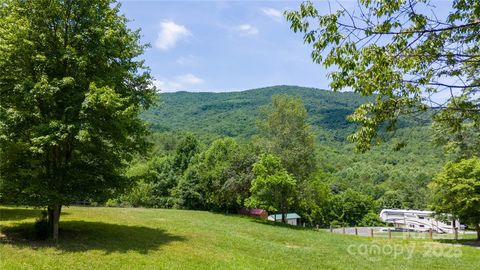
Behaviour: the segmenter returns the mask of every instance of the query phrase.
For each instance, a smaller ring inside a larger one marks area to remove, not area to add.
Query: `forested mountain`
[[[352,92],[335,92],[319,89],[294,86],[274,86],[238,92],[214,93],[180,92],[172,93],[161,93],[159,105],[142,114],[149,123],[154,131],[190,131],[200,135],[212,135],[236,137],[250,137],[256,133],[256,121],[262,106],[268,104],[271,100],[271,96],[277,94],[286,94],[302,98],[309,116],[309,121],[316,129],[319,141],[335,141],[344,142],[347,136],[355,130],[355,124],[347,121],[345,117],[353,112],[355,108],[371,99]],[[402,121],[398,124],[400,128],[404,127],[425,126],[425,121],[420,121]]]
[[[144,116],[152,125],[153,129],[157,131],[184,130],[202,134],[213,134],[222,136],[243,137],[248,137],[256,133],[256,120],[262,105],[268,104],[271,100],[271,96],[277,94],[286,94],[301,97],[309,115],[309,122],[319,130],[329,130],[328,134],[322,133],[322,136],[341,141],[354,129],[354,125],[345,119],[358,105],[367,101],[369,99],[357,94],[348,92],[338,93],[317,89],[292,86],[276,86],[239,92],[217,93],[198,93],[188,92],[166,93],[161,94],[160,105],[146,112]],[[326,139],[321,136],[320,140]]]
[[[357,106],[371,99],[351,92],[340,93],[317,89],[292,86],[275,86],[239,92],[219,93],[202,93],[182,92],[161,94],[160,104],[144,113],[143,117],[150,122],[153,130],[157,132],[177,133],[181,131],[194,133],[203,141],[208,143],[219,137],[233,137],[246,139],[257,133],[256,122],[262,107],[271,101],[271,95],[284,94],[301,97],[307,110],[310,122],[314,128],[317,136],[317,157],[320,168],[331,176],[330,184],[333,190],[341,191],[352,189],[369,195],[380,203],[379,207],[427,208],[428,194],[426,186],[433,176],[441,167],[445,160],[441,147],[435,146],[431,141],[430,123],[422,119],[422,115],[399,121],[397,131],[391,134],[383,133],[388,140],[365,154],[355,153],[353,144],[345,138],[355,130],[356,124],[346,121],[346,116],[352,113]]]

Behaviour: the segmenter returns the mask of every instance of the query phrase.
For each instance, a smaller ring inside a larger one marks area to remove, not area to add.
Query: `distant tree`
[[[450,134],[462,133],[466,128],[475,130],[477,143],[480,123],[480,101],[478,97],[480,86],[480,38],[480,17],[479,12],[480,2],[476,0],[459,0],[451,1],[451,8],[447,16],[435,15],[434,1],[411,0],[407,1],[376,1],[361,0],[355,8],[347,9],[342,7],[336,11],[326,12],[320,11],[310,2],[303,3],[298,11],[287,11],[286,17],[294,31],[304,33],[304,42],[313,45],[311,56],[314,62],[322,64],[326,67],[332,67],[330,88],[335,91],[349,89],[367,96],[375,95],[375,101],[362,104],[349,118],[360,124],[359,129],[349,138],[357,142],[357,148],[363,151],[368,150],[372,144],[380,140],[379,129],[394,130],[399,116],[434,108],[433,119],[438,122],[446,123],[439,132]],[[441,92],[445,100],[430,98]],[[451,136],[450,139],[465,142],[461,137]]]
[[[247,198],[251,195],[250,190],[251,184],[255,176],[253,170],[254,163],[257,162],[258,157],[256,152],[249,146],[244,146],[239,149],[239,153],[235,156],[230,166],[223,171],[223,176],[226,180],[224,183],[221,191],[229,204],[234,206],[236,208],[243,207]]]
[[[205,202],[212,208],[219,210],[228,208],[226,200],[228,200],[228,195],[224,193],[223,186],[227,180],[224,176],[224,171],[228,169],[231,165],[234,157],[239,150],[239,147],[233,138],[223,138],[214,141],[206,151],[202,153],[199,159],[199,171],[202,178],[202,184],[206,193],[205,196],[207,201]]]
[[[173,168],[176,172],[181,174],[187,169],[191,162],[193,157],[199,153],[200,153],[200,149],[199,142],[195,136],[195,135],[190,133],[185,136],[178,144],[176,148],[173,163]]]
[[[253,152],[248,152],[247,148],[243,149],[233,138],[223,138],[214,141],[210,147],[200,156],[199,167],[204,187],[207,203],[212,208],[216,210],[236,210],[243,205],[244,200],[250,195],[249,191],[251,183],[254,177],[252,170],[253,163],[257,160]]]
[[[306,220],[314,224],[318,224],[322,226],[328,225],[329,218],[328,213],[330,206],[330,202],[332,198],[332,194],[326,178],[331,177],[322,172],[317,172],[314,176],[303,182],[298,184],[298,190],[297,203],[301,216]]]
[[[132,187],[123,194],[116,200],[120,205],[139,206],[146,207],[165,208],[172,207],[174,202],[171,192],[177,185],[179,177],[172,168],[172,156],[167,156],[163,157],[155,156],[154,157],[150,157],[146,160],[143,158],[136,160],[129,167],[126,172],[126,176],[134,183]]]
[[[401,179],[402,183],[402,190],[398,190],[403,196],[403,202],[402,204],[404,208],[417,209],[423,209],[428,207],[429,197],[430,193],[427,187],[429,183],[433,176],[428,178],[423,177],[421,174],[417,177],[415,177],[412,175],[406,179]],[[409,175],[403,176],[408,177]]]
[[[272,98],[272,103],[264,108],[262,116],[258,122],[262,137],[264,138],[263,143],[268,153],[272,154],[280,158],[283,167],[298,180],[304,180],[316,169],[315,148],[315,137],[311,127],[307,122],[307,112],[301,98],[293,97],[285,95],[274,95]]]
[[[206,204],[205,191],[202,185],[202,181],[197,164],[192,164],[185,172],[182,178],[180,178],[178,185],[173,189],[172,193],[176,201],[174,207],[182,209],[206,210]]]
[[[458,160],[468,158],[474,156],[480,156],[480,126],[479,121],[473,122],[463,123],[461,112],[454,115],[449,115],[445,113],[435,116],[438,118],[443,120],[435,122],[433,126],[434,134],[434,142],[443,147],[445,152],[450,155],[452,159]]]
[[[154,132],[149,136],[149,140],[153,145],[151,151],[151,155],[161,155],[170,154],[176,150],[179,143],[185,136],[179,136],[179,131],[172,131],[168,132]],[[163,104],[160,106],[154,106],[148,110],[150,111],[163,106]],[[151,126],[150,129],[154,130]],[[143,114],[142,117],[143,119]]]
[[[466,159],[456,162],[451,162],[447,163],[441,172],[435,176],[429,186],[432,192],[432,209],[438,214],[451,215],[455,218],[459,218],[461,222],[471,224],[475,226],[477,231],[477,238],[480,239],[480,158],[474,157],[475,158]]]
[[[107,204],[115,204],[124,206],[126,205],[136,207],[142,206],[143,207],[154,207],[153,190],[153,185],[150,180],[155,177],[155,173],[151,170],[149,162],[145,162],[144,160],[136,160],[126,169],[125,176],[130,179],[133,183],[126,192],[119,197],[109,201]]]
[[[154,192],[153,194],[154,188],[154,184],[150,182],[146,182],[146,181],[142,179],[137,181],[136,181],[134,185],[129,189],[127,193],[123,194],[118,198],[113,200],[109,200],[106,205],[110,205],[126,207],[156,207],[156,200]]]
[[[54,240],[58,239],[58,227],[62,206],[85,200],[103,201],[128,184],[123,174],[128,160],[135,154],[143,151],[146,147],[144,138],[147,133],[146,125],[138,117],[139,113],[153,103],[155,94],[151,86],[151,77],[140,57],[146,47],[139,44],[140,36],[139,31],[132,31],[127,26],[127,19],[119,13],[119,5],[110,0],[65,1],[57,0],[1,0],[0,5],[0,172],[2,179],[0,190],[2,196],[15,203],[39,207],[48,207],[48,215]]]
[[[387,209],[402,208],[404,200],[405,200],[400,192],[391,190],[387,190],[384,194],[379,201],[380,206],[383,208]]]
[[[175,173],[175,172],[172,168],[172,156],[166,156],[164,157],[154,157],[149,163],[152,171],[154,172],[153,177],[150,181],[153,185],[153,192],[155,200],[155,207],[166,208],[172,207],[174,203],[174,199],[172,195],[173,190],[177,185],[181,177]]]
[[[343,225],[354,226],[360,224],[366,215],[370,212],[374,210],[374,203],[371,197],[351,189],[347,190],[334,196],[331,201],[330,213],[332,222],[333,220]]]
[[[281,164],[279,159],[270,154],[267,154],[262,157],[259,162],[255,163],[253,170],[255,178],[252,182],[251,190],[252,195],[247,201],[247,206],[265,208],[267,211],[280,212],[282,216],[282,222],[286,223],[286,215],[288,212],[290,207],[294,202],[297,184],[295,178],[284,169]]]
[[[380,226],[384,226],[384,223],[382,222],[378,213],[371,211],[369,212],[363,216],[362,220],[360,221],[358,225],[365,227]]]

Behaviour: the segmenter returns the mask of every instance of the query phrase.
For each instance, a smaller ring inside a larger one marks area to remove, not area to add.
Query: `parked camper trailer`
[[[460,224],[461,223],[457,220],[442,221],[435,218],[432,211],[417,210],[395,209],[383,209],[380,214],[381,220],[387,223],[393,224],[396,229],[405,231],[428,232],[431,228],[433,232],[440,233],[453,233],[455,229],[461,230],[465,229],[465,226]]]

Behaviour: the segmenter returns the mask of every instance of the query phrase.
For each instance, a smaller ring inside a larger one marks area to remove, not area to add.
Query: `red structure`
[[[267,211],[263,209],[253,208],[242,208],[238,210],[238,212],[239,214],[244,215],[255,217],[263,219],[267,219],[268,215],[268,213]]]

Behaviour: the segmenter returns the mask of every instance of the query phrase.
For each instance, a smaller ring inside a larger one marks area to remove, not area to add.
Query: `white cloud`
[[[276,9],[272,8],[264,8],[260,10],[262,11],[262,13],[267,16],[275,20],[280,21],[283,17],[283,16],[282,12]]]
[[[178,65],[187,66],[193,66],[197,64],[198,62],[198,58],[191,54],[190,55],[184,56],[179,57],[176,61],[176,62]]]
[[[192,74],[185,74],[177,77],[178,80],[182,83],[188,85],[194,85],[201,84],[205,81],[204,80]]]
[[[236,31],[242,35],[255,35],[259,33],[259,30],[253,26],[249,24],[243,24],[235,27],[234,30]]]
[[[174,21],[166,20],[160,23],[160,31],[158,34],[158,36],[154,46],[161,50],[168,50],[174,47],[179,40],[187,37],[191,35],[190,31],[186,27],[182,25],[176,24]]]
[[[180,75],[173,78],[167,79],[157,79],[153,81],[155,87],[162,92],[173,92],[183,90],[193,90],[188,88],[196,86],[204,83],[205,81],[203,79],[189,73],[187,74]]]

